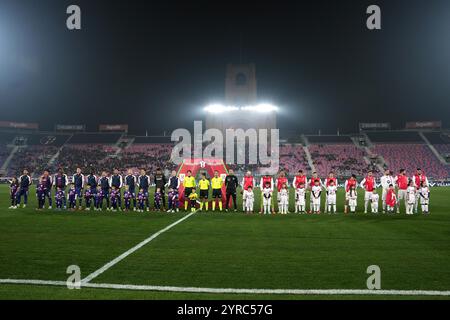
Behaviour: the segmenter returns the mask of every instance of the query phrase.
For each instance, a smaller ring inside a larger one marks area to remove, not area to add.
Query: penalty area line
[[[153,234],[130,249],[123,253],[119,256],[107,263],[105,265],[93,272],[83,279],[81,281],[82,284],[86,284],[113,266],[144,246],[159,236],[190,217],[199,210],[196,210],[178,220],[157,232]]]
[[[424,290],[384,290],[354,289],[260,289],[238,288],[213,288],[191,287],[160,286],[144,285],[118,284],[96,283],[82,283],[81,288],[113,289],[120,290],[153,291],[171,292],[192,293],[232,294],[263,294],[286,295],[368,295],[391,296],[450,296],[450,291]],[[28,279],[0,279],[0,284],[20,284],[31,285],[54,286],[67,286],[66,281],[37,280]]]

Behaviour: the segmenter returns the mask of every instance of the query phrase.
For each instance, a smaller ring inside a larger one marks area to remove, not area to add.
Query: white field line
[[[95,288],[110,289],[127,290],[150,291],[179,292],[189,293],[240,294],[263,294],[286,295],[360,295],[415,296],[450,296],[450,291],[422,290],[380,290],[358,289],[275,289],[219,288],[186,287],[164,286],[136,285],[119,284],[85,283],[80,285],[83,288]],[[0,284],[23,284],[36,285],[59,286],[66,286],[66,281],[52,281],[40,280],[18,279],[0,279]]]
[[[97,270],[93,272],[83,279],[81,281],[82,284],[86,284],[119,262],[124,259],[128,256],[144,246],[156,238],[160,235],[187,219],[198,211],[194,211],[157,232],[153,234],[149,237],[130,249],[123,253],[119,256],[107,263],[103,266]]]

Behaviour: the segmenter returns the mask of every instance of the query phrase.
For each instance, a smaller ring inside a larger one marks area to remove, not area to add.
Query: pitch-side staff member
[[[226,177],[225,181],[226,189],[226,202],[225,207],[228,212],[230,197],[232,197],[234,206],[234,211],[237,211],[236,191],[239,184],[238,182],[238,178],[234,175],[234,171],[230,168],[229,173]]]

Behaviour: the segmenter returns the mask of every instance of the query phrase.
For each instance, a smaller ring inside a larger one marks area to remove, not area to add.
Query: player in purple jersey
[[[97,188],[96,194],[94,195],[95,199],[95,210],[100,211],[102,210],[103,206],[103,202],[104,194],[102,189],[100,185],[98,185]]]
[[[19,188],[19,184],[17,178],[15,177],[14,176],[10,182],[10,193],[11,207],[10,205],[9,209],[16,209],[17,207],[17,193]]]
[[[62,168],[59,168],[57,174],[55,175],[53,180],[55,187],[56,190],[60,189],[61,191],[65,192],[66,187],[69,181],[67,176]],[[66,199],[64,196],[63,201],[64,208],[66,208]]]
[[[44,206],[45,200],[45,194],[46,190],[44,185],[41,183],[37,186],[36,190],[36,194],[38,205],[37,211],[38,210],[42,210]]]
[[[130,193],[129,186],[130,185],[125,185],[125,190],[123,194],[124,201],[125,205],[125,211],[129,211],[131,208],[131,202],[133,198],[134,200],[134,196],[131,191]]]
[[[143,212],[145,208],[146,199],[147,199],[145,191],[141,188],[137,196],[138,206],[138,212]]]
[[[91,208],[92,198],[93,200],[93,194],[90,186],[88,186],[84,192],[85,204],[85,210],[89,211]]]
[[[160,188],[157,188],[154,195],[154,205],[155,211],[160,210],[161,210],[161,208],[163,196]]]
[[[40,182],[44,185],[45,189],[45,198],[49,199],[48,200],[48,209],[51,209],[52,207],[52,193],[51,189],[52,187],[53,181],[49,171],[48,170],[44,170],[44,172],[42,176],[40,178]]]
[[[62,188],[57,188],[57,190],[55,194],[56,209],[58,210],[62,210],[63,206],[63,204],[64,206],[66,201],[65,194],[65,193]]]
[[[114,186],[113,185],[111,191],[110,196],[110,200],[112,211],[117,211],[118,207],[119,197],[120,190],[118,189]]]
[[[169,208],[168,212],[174,212],[180,210],[178,209],[179,205],[179,199],[178,190],[176,189],[171,189],[168,194],[168,206]]]
[[[67,197],[69,208],[72,212],[73,211],[76,209],[77,191],[75,188],[75,186],[73,182],[72,184],[71,182]]]

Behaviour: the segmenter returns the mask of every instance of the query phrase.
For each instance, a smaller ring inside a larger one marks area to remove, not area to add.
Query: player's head
[[[161,174],[161,168],[157,167],[159,168],[156,168],[156,172],[157,174]]]
[[[410,186],[413,186],[414,184],[413,180],[411,178],[408,182],[409,187]]]
[[[159,188],[157,188],[156,191],[158,193],[160,193],[161,189]]]
[[[389,187],[391,189],[395,188],[394,187],[393,184],[390,184]]]
[[[405,169],[400,169],[399,174],[401,175],[405,175]]]
[[[47,170],[44,170],[43,174],[45,177],[49,176],[49,170],[45,169]]]
[[[116,187],[114,186],[112,186],[112,190],[116,190]]]
[[[129,189],[129,185],[125,185],[125,190],[128,191]]]
[[[246,172],[246,176],[251,176],[251,171],[249,170],[247,171]]]
[[[133,174],[133,170],[131,168],[127,170],[128,175],[132,175]]]
[[[28,175],[29,173],[27,169],[24,169],[23,171],[23,175]]]
[[[370,178],[373,174],[373,171],[371,170],[368,171],[368,175]]]
[[[351,177],[353,180],[356,180],[356,175],[354,174],[352,174]]]
[[[17,178],[16,177],[12,177],[11,181],[13,184],[17,182]]]
[[[70,184],[70,188],[75,188],[75,184],[73,182],[71,183]]]
[[[306,185],[302,182],[303,183],[300,183],[299,187],[302,188],[306,187],[304,186]]]
[[[76,171],[77,174],[81,174],[82,170],[81,172],[81,168],[77,167],[76,170]]]
[[[417,168],[416,171],[419,176],[420,174],[421,176],[422,172],[421,168]]]
[[[141,187],[139,191],[142,193],[143,193],[144,189],[142,188]]]
[[[229,175],[233,175],[234,174],[234,170],[232,169],[229,170]]]
[[[287,188],[287,185],[284,183],[283,182],[282,188],[285,189]]]
[[[270,183],[268,182],[266,182],[265,185],[266,188],[270,188]]]
[[[426,186],[426,182],[425,181],[421,181],[420,183],[420,187],[425,187]]]
[[[115,175],[118,175],[119,174],[119,170],[116,168],[115,167],[113,171]]]
[[[280,177],[285,177],[285,173],[282,169],[279,174]]]
[[[187,174],[188,177],[190,177],[192,173],[192,171],[191,170],[187,170],[186,174]]]
[[[315,180],[314,183],[315,186],[317,186],[321,183],[320,182],[319,180]]]
[[[175,177],[177,173],[176,170],[172,170],[171,175],[171,176]]]
[[[247,189],[247,191],[252,191],[252,186],[248,186]]]
[[[107,175],[106,171],[102,171],[101,175],[103,176],[101,177],[106,177]]]
[[[298,170],[298,175],[302,176],[303,174],[303,170],[299,169],[301,170]]]
[[[206,174],[204,171],[201,175],[202,179],[205,180],[206,178]]]
[[[61,191],[61,187],[57,187],[57,191]],[[43,186],[42,183],[41,186]]]
[[[390,175],[390,170],[389,169],[385,169],[384,173],[386,176]]]
[[[317,177],[317,173],[315,170],[313,173],[312,171],[312,176],[316,178]]]
[[[97,190],[101,190],[101,186],[99,184],[97,187]]]
[[[334,185],[334,180],[330,180],[329,185],[332,186]]]
[[[334,173],[332,170],[329,174],[329,178],[333,178],[334,177]]]
[[[143,175],[147,174],[146,173],[145,169],[141,168],[140,170],[140,174]]]
[[[214,175],[216,178],[219,177],[219,173],[216,169],[214,172]]]
[[[61,166],[59,169],[58,167],[58,172],[59,174],[63,174],[64,172],[63,168]]]

